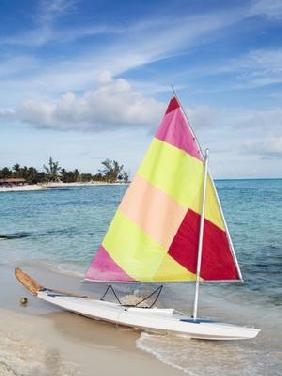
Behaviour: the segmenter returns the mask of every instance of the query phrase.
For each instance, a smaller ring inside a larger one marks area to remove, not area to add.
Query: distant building
[[[22,186],[26,184],[26,179],[20,178],[6,178],[4,179],[0,179],[0,187],[7,187]]]

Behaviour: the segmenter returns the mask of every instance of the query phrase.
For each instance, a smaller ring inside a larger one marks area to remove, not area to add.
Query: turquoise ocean
[[[244,180],[217,180],[216,184],[245,283],[220,284],[210,284],[202,287],[200,298],[200,309],[205,314],[218,315],[222,318],[229,318],[236,322],[262,327],[263,331],[255,341],[241,346],[229,345],[228,350],[231,354],[225,354],[222,347],[217,344],[213,345],[213,356],[210,352],[210,345],[202,342],[187,345],[183,342],[143,333],[138,341],[137,346],[153,354],[161,360],[174,366],[191,375],[206,375],[207,369],[198,367],[197,356],[201,357],[206,351],[206,363],[210,365],[208,374],[247,375],[282,375],[282,330],[281,326],[282,308],[282,179],[246,179]],[[0,193],[0,235],[6,235],[8,239],[0,241],[1,264],[31,263],[35,265],[42,265],[63,274],[73,274],[82,277],[103,238],[112,217],[125,191],[126,186],[110,186],[101,186],[62,188],[38,191],[6,192]],[[187,284],[177,284],[173,293],[174,304],[184,309],[189,299],[188,310],[192,297],[192,287],[186,288]],[[237,364],[243,371],[239,373],[233,373],[234,353]],[[229,360],[222,360],[225,355]]]

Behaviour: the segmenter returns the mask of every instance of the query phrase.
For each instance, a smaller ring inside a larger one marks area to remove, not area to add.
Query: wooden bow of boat
[[[16,267],[15,270],[15,274],[16,278],[32,295],[37,296],[38,292],[44,288],[42,285],[41,285],[30,276],[26,273],[22,271],[19,267]]]
[[[16,278],[32,295],[37,296],[40,291],[47,291],[62,295],[72,297],[85,298],[88,296],[77,294],[78,293],[67,292],[63,290],[53,289],[48,288],[40,284],[28,274],[18,267],[16,267],[15,270],[15,274]]]

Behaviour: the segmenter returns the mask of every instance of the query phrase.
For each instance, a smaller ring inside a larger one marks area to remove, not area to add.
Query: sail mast
[[[204,175],[203,186],[202,203],[202,207],[200,223],[199,237],[198,248],[198,253],[197,264],[196,277],[195,294],[194,298],[193,315],[193,320],[196,321],[197,319],[198,304],[199,294],[200,276],[202,259],[203,244],[204,230],[205,208],[206,190],[207,175],[208,167],[208,149],[205,150],[204,165]]]

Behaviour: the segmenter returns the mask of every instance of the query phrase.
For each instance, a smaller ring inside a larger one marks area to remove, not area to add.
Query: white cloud
[[[251,16],[255,16],[260,15],[265,16],[269,18],[281,18],[282,16],[282,4],[281,0],[256,0],[251,3],[250,14]]]
[[[12,107],[0,110],[0,117],[14,119],[39,128],[48,128],[57,130],[100,131],[111,129],[119,129],[123,127],[148,127],[148,131],[155,128],[161,118],[167,103],[160,102],[136,89],[127,80],[111,78],[110,74],[107,70],[98,72],[96,79],[96,88],[78,94],[72,91],[67,91],[56,100],[36,99],[23,100],[14,110]],[[185,108],[191,126],[203,135],[203,139],[207,138],[204,133],[209,132],[209,138],[213,133],[217,144],[214,148],[219,149],[218,140],[225,138],[217,136],[225,131],[235,135],[232,141],[239,140],[239,143],[251,137],[254,131],[262,138],[273,136],[278,136],[282,134],[282,110],[278,108],[259,110],[240,110],[225,108],[216,108],[209,106],[198,105]]]
[[[75,7],[78,2],[78,0],[42,0],[40,1],[39,2],[38,11],[39,11],[36,17],[39,21],[40,24],[45,23],[49,24],[53,22],[55,18],[75,8]]]
[[[14,119],[14,118],[16,114],[14,109],[4,108],[2,109],[0,109],[0,119],[2,118],[6,120],[9,119]]]
[[[238,91],[258,88],[274,84],[278,84],[282,83],[282,48],[266,48],[262,49],[254,49],[243,55],[231,59],[227,59],[223,61],[218,61],[216,65],[210,64],[192,68],[188,71],[180,72],[178,74],[178,80],[182,76],[189,77],[193,80],[198,79],[203,79],[203,77],[211,77],[216,76],[221,77],[221,81],[218,82],[216,86],[198,91],[207,93],[220,92],[235,90]]]
[[[246,83],[248,88],[252,87],[252,88],[264,86],[275,83],[282,83],[282,51],[281,47],[276,49],[262,49],[254,50],[238,59],[232,62],[226,70],[238,72],[239,76],[237,76],[238,80],[243,83],[238,87],[246,88]]]
[[[57,20],[79,9],[78,4],[80,0],[40,0],[34,15],[31,16],[34,22],[33,26],[28,31],[17,34],[8,35],[0,39],[0,44],[5,45],[17,45],[29,47],[40,47],[49,43],[67,43],[82,38],[92,36],[99,34],[118,34],[129,35],[129,38],[135,38],[136,35],[148,35],[152,36],[151,43],[147,46],[158,50],[169,44],[173,43],[177,49],[179,38],[186,40],[186,42],[190,42],[195,36],[199,38],[202,34],[207,34],[206,37],[211,38],[209,32],[213,32],[253,16],[263,16],[273,18],[280,18],[282,15],[282,6],[280,0],[257,0],[252,2],[250,6],[246,5],[239,7],[238,6],[215,13],[206,13],[186,16],[170,17],[159,15],[152,18],[136,20],[133,24],[98,24],[67,28],[55,24]],[[159,36],[157,43],[153,43],[157,34]]]
[[[259,140],[249,141],[245,143],[244,148],[245,152],[247,152],[251,154],[257,155],[264,158],[277,158],[281,160],[282,160],[282,136],[278,137],[269,137],[265,139],[261,140]],[[282,168],[281,166],[281,170],[282,172]]]
[[[216,127],[220,122],[220,115],[221,111],[217,110],[216,109],[209,106],[205,106],[201,105],[200,106],[196,106],[188,108],[187,112],[187,116],[192,126],[198,129],[203,128],[208,129],[212,129]]]
[[[278,108],[273,109],[259,110],[247,110],[241,111],[243,110],[237,112],[232,115],[233,127],[240,129],[244,128],[247,129],[251,129],[252,131],[257,130],[257,132],[264,130],[267,133],[271,132],[282,133],[282,109]]]
[[[28,72],[37,68],[38,66],[38,60],[32,57],[26,55],[22,55],[22,56],[7,58],[6,59],[2,58],[0,65],[0,80],[3,80],[3,82],[7,81],[7,79],[12,78],[16,75],[19,76],[24,74],[24,75]]]
[[[169,16],[161,16],[136,20],[132,23],[122,24],[118,23],[106,24],[99,24],[71,27],[63,27],[55,22],[58,18],[65,16],[69,12],[76,9],[77,0],[42,0],[34,17],[35,23],[28,31],[17,34],[8,35],[0,40],[0,44],[7,45],[19,45],[29,47],[40,47],[49,43],[65,43],[93,35],[100,34],[119,34],[134,46],[141,44],[143,50],[152,53],[152,48],[155,54],[159,54],[167,50],[175,50],[187,42],[190,44],[194,39],[206,34],[210,37],[209,33],[231,25],[241,19],[243,14],[241,9],[234,9],[230,12],[226,11],[196,15]]]
[[[66,92],[55,101],[35,99],[24,100],[16,109],[0,109],[0,116],[20,121],[38,128],[48,128],[58,130],[64,130],[91,131],[118,130],[123,127],[147,127],[150,133],[154,131],[162,116],[167,104],[156,100],[151,96],[147,96],[138,90],[132,87],[128,80],[122,79],[113,79],[108,71],[102,71],[97,74],[96,81],[97,85],[96,89],[86,91],[81,94],[77,94],[71,91]],[[201,105],[199,106],[193,106],[185,109],[191,125],[197,129],[203,128],[207,130],[216,128],[220,123],[221,112],[211,107]]]
[[[88,27],[67,28],[60,30],[56,29],[50,25],[46,26],[41,26],[27,31],[23,33],[18,34],[10,35],[0,38],[0,45],[7,46],[11,45],[11,46],[34,47],[34,48],[41,47],[50,43],[61,43],[59,44],[69,43],[86,37],[93,36],[101,34],[117,34],[122,33],[127,30],[123,28],[110,26],[100,25]]]
[[[110,129],[119,129],[123,127],[152,126],[156,124],[160,117],[164,106],[152,98],[146,97],[132,88],[126,80],[122,79],[109,80],[108,76],[102,77],[108,81],[95,90],[88,91],[81,95],[77,95],[72,92],[67,92],[55,102],[30,100],[23,102],[16,112],[19,120],[37,127],[68,130],[85,130],[100,131]]]
[[[66,137],[70,134],[76,135],[75,137],[99,138],[103,140],[102,131],[115,130],[111,137],[115,140],[122,135],[145,134],[147,129],[152,136],[165,109],[165,104],[145,96],[135,89],[131,87],[127,80],[119,79],[111,79],[106,72],[101,72],[101,85],[94,90],[87,91],[80,95],[70,92],[65,93],[57,101],[32,100],[23,102],[16,110],[8,109],[0,110],[0,116],[29,124],[35,128],[41,128],[72,132],[64,133],[60,132],[58,137]],[[280,162],[270,164],[272,159],[281,160],[282,156],[282,113],[280,109],[268,110],[248,110],[220,109],[204,106],[195,106],[186,110],[189,120],[198,137],[202,147],[209,147],[211,154],[211,168],[215,176],[234,176],[279,176],[281,172]],[[118,153],[126,159],[133,158],[133,171],[137,166],[137,162],[128,151],[123,155],[124,149]],[[149,142],[148,138],[140,141],[141,145]],[[87,130],[87,137],[81,134]],[[55,138],[54,133],[49,133]],[[142,146],[142,151],[146,149]]]

